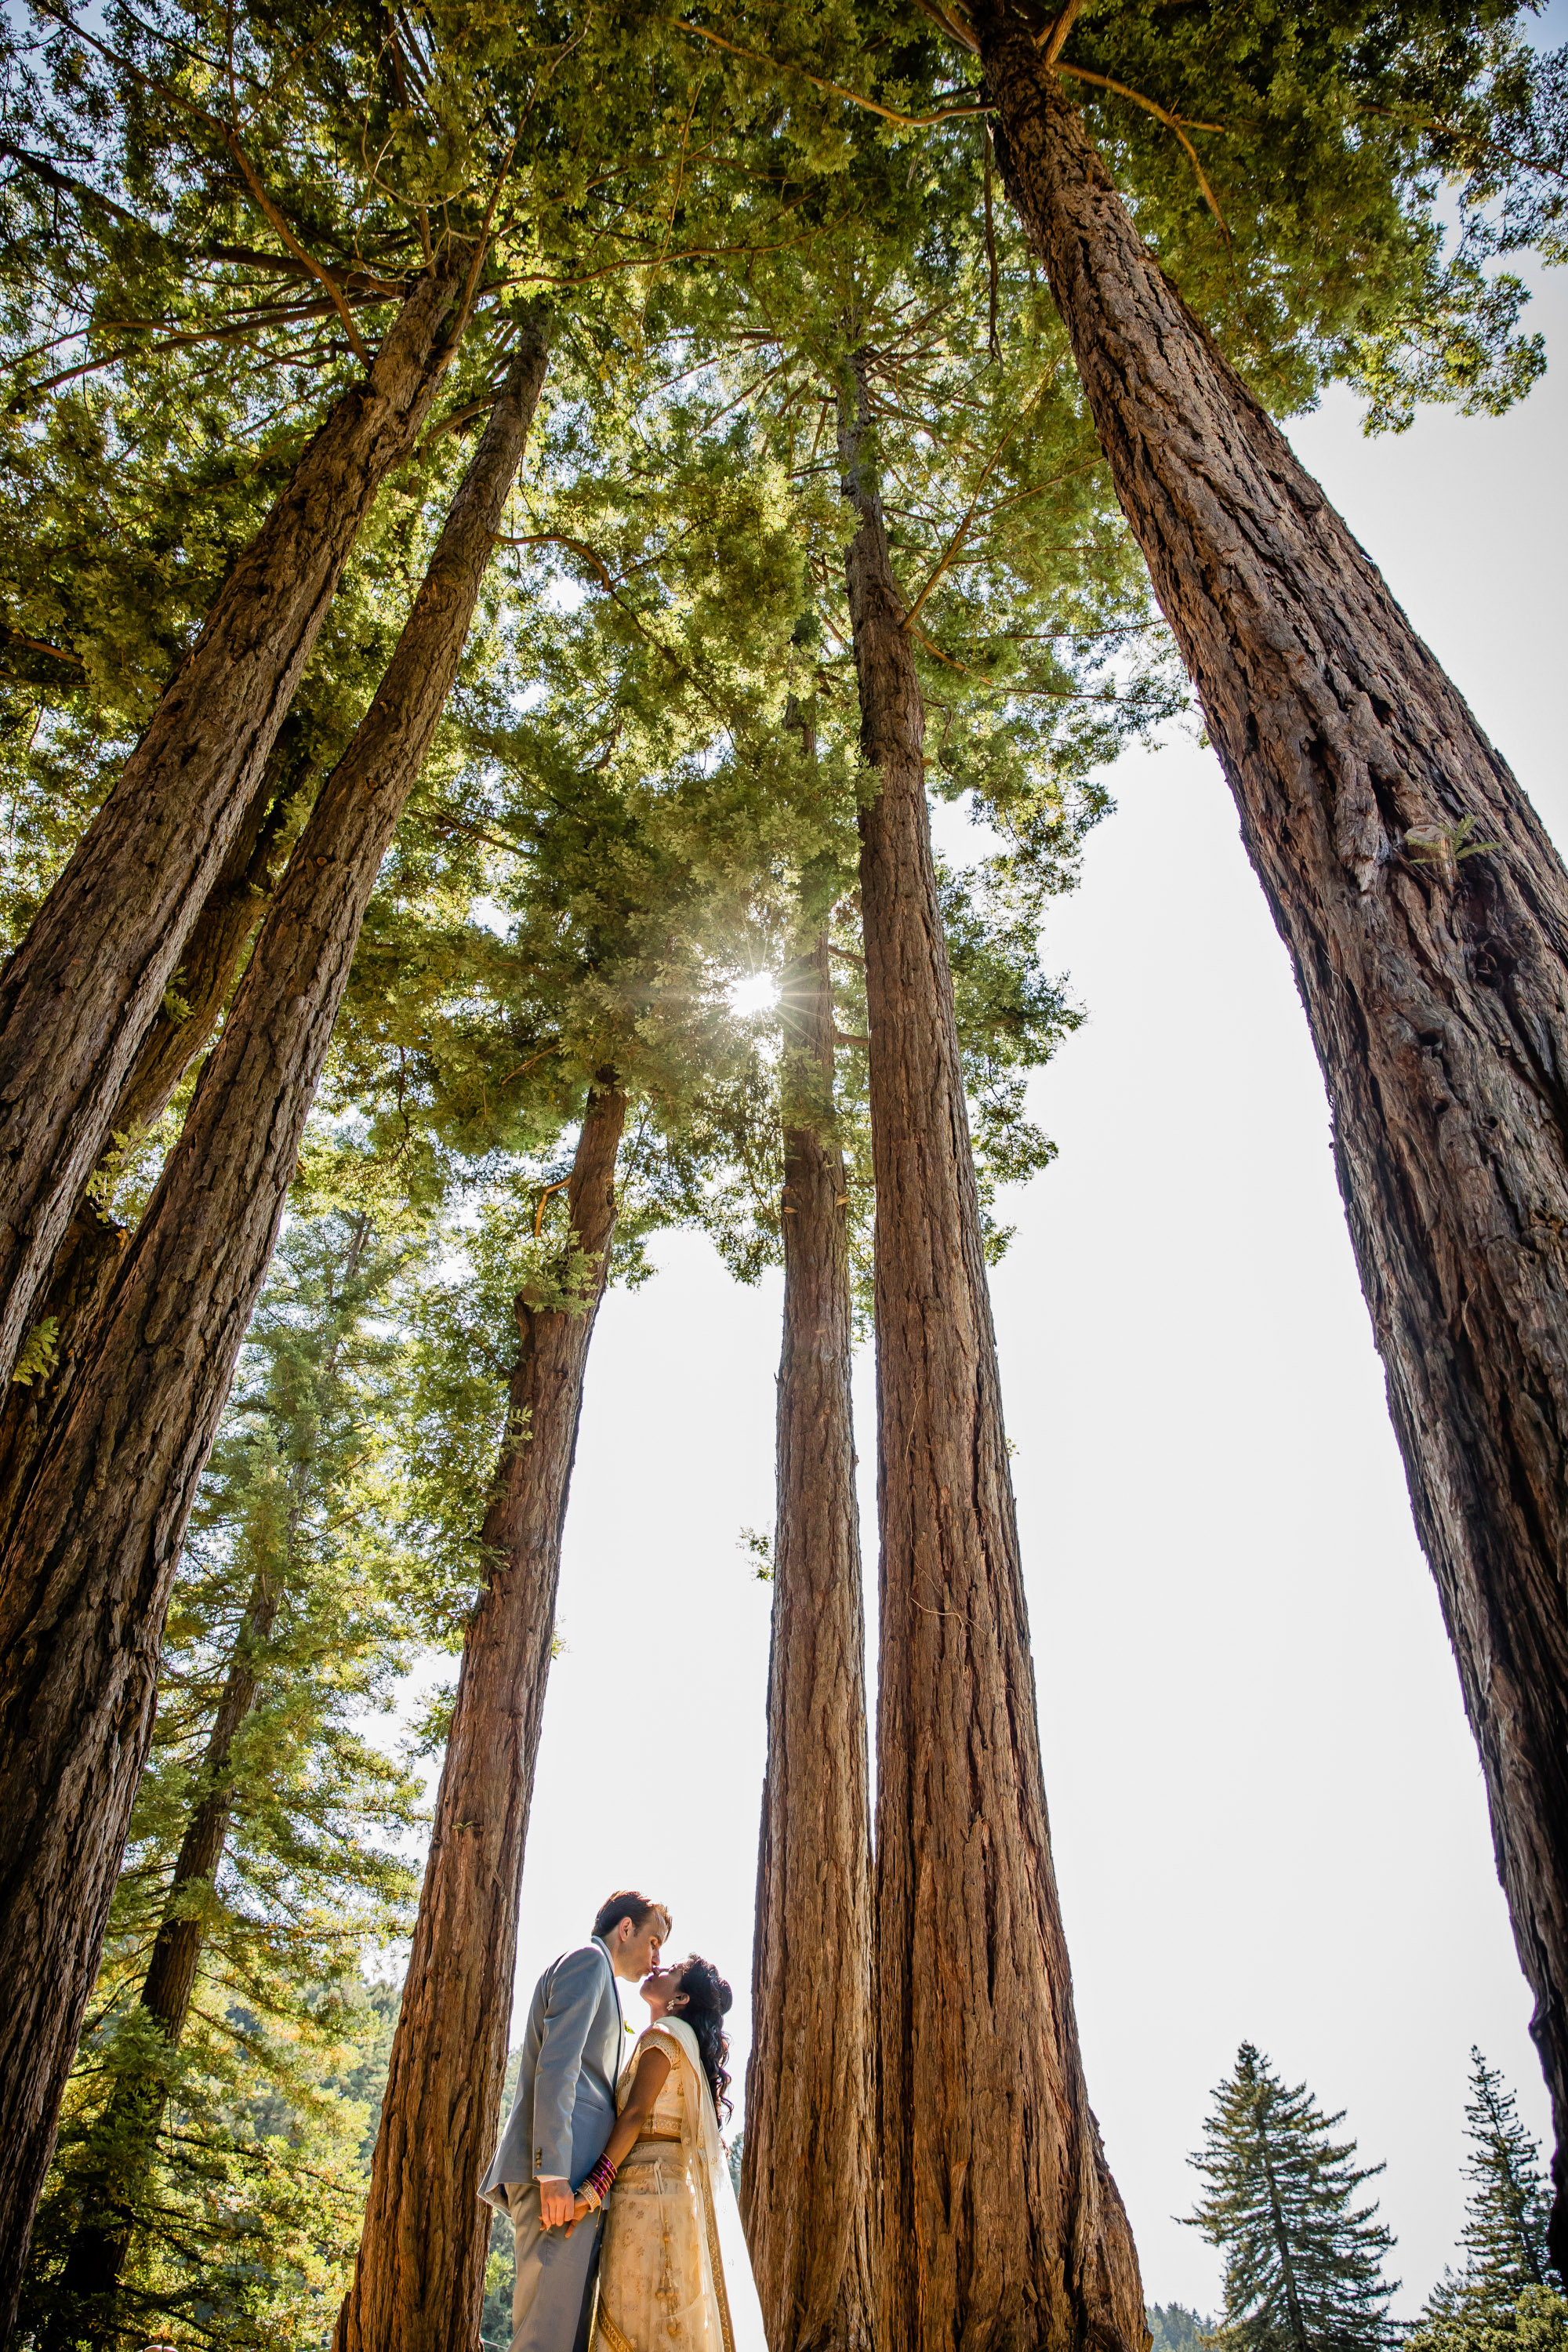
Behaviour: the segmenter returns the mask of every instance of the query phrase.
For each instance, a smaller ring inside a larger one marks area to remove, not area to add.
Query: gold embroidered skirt
[[[601,2250],[594,2352],[731,2352],[723,2286],[715,2292],[713,2248],[702,2158],[676,2139],[644,2139],[637,2141],[625,2160],[607,2201]]]

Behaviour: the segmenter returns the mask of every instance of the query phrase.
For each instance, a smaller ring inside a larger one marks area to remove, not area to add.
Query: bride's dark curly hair
[[[672,2012],[693,2030],[718,2117],[724,2121],[733,2110],[727,2095],[731,2078],[724,2063],[729,2053],[729,2042],[721,2021],[732,2005],[731,1988],[709,1960],[694,1955],[684,1963],[678,1989],[688,1996],[683,2005]]]

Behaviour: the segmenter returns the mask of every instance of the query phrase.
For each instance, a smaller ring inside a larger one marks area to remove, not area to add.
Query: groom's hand
[[[569,2223],[574,2218],[574,2199],[568,2179],[559,2177],[540,2177],[539,2183],[542,2226],[546,2230]]]

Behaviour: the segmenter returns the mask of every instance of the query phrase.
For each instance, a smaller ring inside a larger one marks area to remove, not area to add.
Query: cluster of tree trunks
[[[877,2140],[881,2200],[878,2340],[884,2352],[1081,2341],[1141,2352],[1147,2339],[1137,2255],[1087,2098],[1048,1833],[1026,1607],[952,992],[930,838],[921,695],[877,488],[863,467],[864,394],[840,409],[840,472],[859,521],[846,559],[864,751],[879,788],[861,814],[860,884],[868,1013],[870,1105],[876,1196],[874,1274],[880,1551],[876,1837]]]
[[[155,2026],[170,2058],[180,2047],[207,1932],[209,1904],[233,1822],[235,1747],[262,1690],[268,1641],[286,1594],[289,1569],[303,1517],[310,1464],[303,1457],[291,1466],[283,1559],[258,1570],[203,1752],[196,1799],[180,1846],[140,1996],[140,2009]],[[42,2352],[71,2352],[80,2344],[112,2346],[119,2336],[114,2302],[131,2250],[140,2191],[153,2163],[156,2137],[169,2095],[171,2067],[121,2074],[73,2183],[83,2217],[56,2283],[53,2308],[41,2337]],[[340,1297],[352,1289],[372,1229],[368,1216],[359,1219],[339,1279]],[[342,1339],[342,1325],[334,1332],[320,1370],[323,1388],[331,1378]]]
[[[752,2047],[747,2077],[742,2204],[769,2342],[776,2352],[868,2352],[875,2338],[873,2237],[877,2207],[873,2127],[870,1839],[863,1611],[851,1400],[851,1299],[845,1167],[832,1125],[836,1029],[826,933],[786,970],[782,982],[784,1301],[777,1405],[777,1501],[764,1784],[752,1966]]]
[[[194,926],[175,974],[178,1004],[162,1003],[142,1043],[109,1122],[109,1136],[133,1139],[153,1125],[210,1038],[227,1003],[270,890],[273,863],[303,772],[291,741],[292,721],[286,721],[216,882]],[[0,1403],[0,1548],[26,1488],[27,1475],[51,1419],[59,1413],[80,1364],[80,1340],[100,1308],[129,1233],[102,1213],[84,1187],[32,1313],[49,1328],[51,1362],[30,1380],[12,1381]]]
[[[1120,499],[1190,671],[1237,808],[1247,847],[1292,961],[1331,1106],[1336,1167],[1421,1538],[1434,1572],[1485,1775],[1498,1864],[1535,2011],[1531,2026],[1554,2104],[1554,2261],[1568,2264],[1568,876],[1526,797],[1360,547],[1147,251],[1056,74],[1016,12],[995,5],[978,20],[1005,181],[1050,279]]]
[[[509,1430],[481,1536],[491,1575],[465,1639],[428,1857],[374,2156],[369,2198],[353,2284],[338,2316],[333,2352],[470,2352],[479,2325],[490,2216],[476,2191],[497,2139],[508,2045],[524,1851],[554,1624],[562,1537],[592,1330],[608,1273],[616,1213],[616,1165],[626,1099],[609,1069],[600,1071],[582,1123],[566,1196],[569,1234],[593,1262],[587,1292],[569,1308],[536,1304],[526,1290],[515,1301],[521,1344],[510,1382]]]
[[[229,1775],[236,1739],[258,1696],[261,1655],[282,1597],[281,1587],[258,1575],[251,1592],[236,1651],[202,1758],[205,1793],[195,1809],[184,1836],[141,1993],[140,2007],[157,2027],[170,2055],[178,2051],[206,1934],[200,1897],[215,1882],[231,1825],[233,1795]],[[94,2136],[103,2161],[85,2167],[74,2180],[84,2215],[56,2284],[54,2305],[41,2340],[44,2352],[68,2352],[79,2344],[107,2345],[115,2342],[113,2302],[129,2255],[140,2187],[151,2167],[171,2079],[166,2067],[121,2077]]]
[[[415,446],[451,354],[465,257],[454,255],[416,281],[364,381],[345,395],[310,442],[263,528],[241,556],[134,752],[0,980],[0,1378],[8,1378],[67,1224],[105,1144],[127,1077],[251,803],[360,527],[385,476]]]
[[[456,499],[386,675],[342,759],[326,781],[278,891],[174,1152],[81,1346],[91,1369],[50,1425],[0,1559],[0,1977],[16,1994],[0,2022],[0,2332],[10,2324],[24,2252],[147,1751],[163,1622],[184,1528],[268,1259],[375,875],[446,704],[546,368],[546,338],[530,326]]]

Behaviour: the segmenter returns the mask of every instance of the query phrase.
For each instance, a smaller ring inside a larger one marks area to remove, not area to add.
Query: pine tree
[[[1355,2142],[1337,2143],[1330,2137],[1343,2120],[1342,2113],[1324,2116],[1304,2084],[1287,2088],[1253,2044],[1243,2043],[1231,2078],[1217,2087],[1204,2150],[1188,2159],[1208,2185],[1190,2221],[1225,2257],[1224,2309],[1213,2340],[1222,2352],[1370,2352],[1393,2341],[1386,2310],[1394,2289],[1384,2278],[1384,2264],[1394,2241],[1376,2218],[1376,2206],[1357,2203],[1358,2191],[1384,2168],[1357,2168]]]
[[[1470,2151],[1464,2166],[1470,2186],[1461,2242],[1466,2258],[1458,2275],[1450,2271],[1435,2289],[1406,2341],[1419,2352],[1495,2352],[1528,2342],[1543,2351],[1568,2344],[1568,2306],[1547,2246],[1550,2207],[1536,2143],[1518,2119],[1515,2096],[1477,2048],[1471,2048],[1471,2087],[1466,2113]]]

